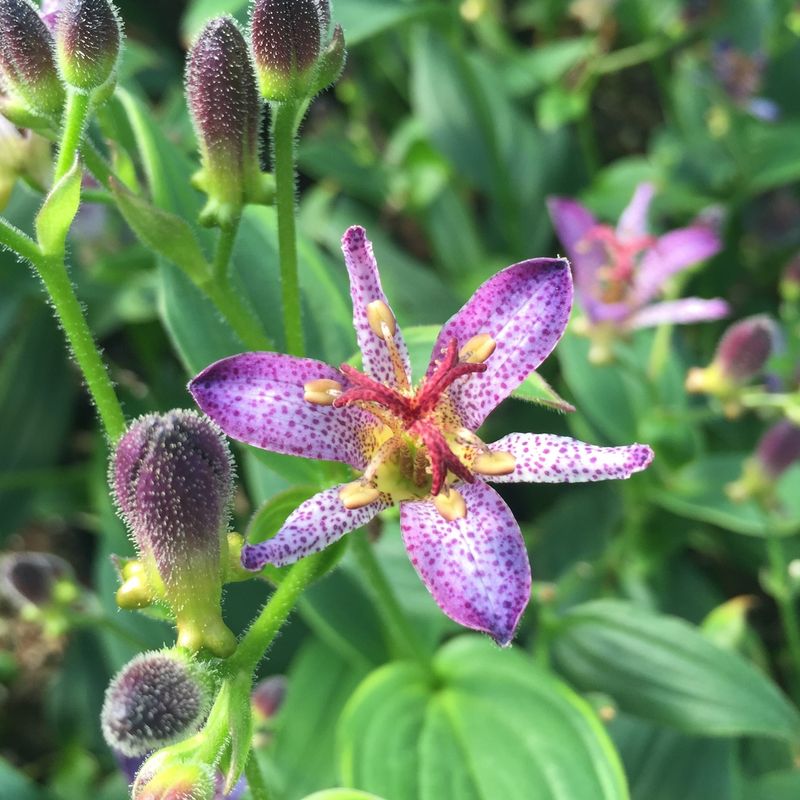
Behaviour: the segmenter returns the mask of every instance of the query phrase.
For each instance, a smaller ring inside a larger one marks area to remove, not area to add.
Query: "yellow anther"
[[[459,351],[459,357],[462,362],[473,363],[484,363],[495,351],[497,344],[495,340],[487,333],[481,333],[471,338]]]
[[[434,505],[441,516],[448,521],[454,521],[466,517],[467,510],[465,501],[462,495],[453,488],[440,493],[433,498]]]
[[[394,336],[396,329],[396,320],[391,310],[386,303],[380,300],[376,300],[369,303],[366,308],[367,318],[371,329],[375,335],[384,340],[386,340]]]
[[[342,392],[342,386],[339,382],[329,379],[318,379],[304,384],[304,400],[315,405],[330,406],[334,401]]]
[[[476,457],[471,466],[472,471],[483,475],[492,476],[496,476],[507,475],[513,473],[516,467],[516,458],[510,453],[501,451],[481,453]]]
[[[380,492],[374,487],[367,483],[360,481],[356,481],[342,487],[339,492],[339,497],[344,507],[350,510],[358,509],[376,501],[380,497]]]

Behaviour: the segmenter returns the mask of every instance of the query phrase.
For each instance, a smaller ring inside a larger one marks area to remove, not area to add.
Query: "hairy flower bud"
[[[178,629],[178,644],[193,650],[205,646],[217,655],[228,656],[235,647],[235,639],[222,620],[220,607],[222,579],[227,558],[227,520],[232,491],[232,470],[230,453],[218,428],[208,420],[191,411],[177,410],[162,414],[151,414],[134,422],[117,446],[110,477],[120,512],[128,525],[137,548],[144,575],[132,574],[118,592],[118,601],[127,606],[136,606],[131,582],[139,586],[144,579],[156,595],[163,596],[174,612]]]
[[[330,23],[330,9],[328,0],[255,0],[251,16],[251,38],[261,93],[268,100],[279,101],[304,98],[320,90],[316,79],[320,68],[320,59]],[[332,79],[327,80],[324,85],[328,84],[340,73],[344,49],[341,28],[336,33],[329,49],[340,50],[339,67]],[[331,65],[325,64],[326,71],[331,73]]]
[[[800,460],[800,427],[787,420],[782,420],[771,427],[763,436],[759,442],[756,451],[756,457],[767,474],[773,480],[778,478],[794,463]]]
[[[196,182],[209,196],[209,204],[200,217],[205,223],[225,224],[238,214],[246,201],[260,201],[259,137],[261,114],[255,72],[245,39],[234,19],[226,15],[211,20],[203,29],[189,51],[186,74],[186,89],[189,106],[198,140],[203,168]]]
[[[59,77],[55,61],[52,36],[30,0],[0,0],[0,84],[10,97],[4,99],[2,112],[20,124],[28,124],[19,114],[26,112],[48,118],[60,117],[65,97],[64,88]]]
[[[78,593],[72,568],[65,560],[53,554],[32,552],[8,553],[0,559],[0,594],[18,610],[22,611],[31,606],[40,608],[74,600]]]
[[[133,785],[131,795],[132,800],[214,800],[216,793],[216,778],[214,770],[208,764],[196,763],[186,763],[162,757],[157,753],[142,766]]]
[[[121,48],[122,36],[121,22],[116,7],[108,0],[66,0],[60,10],[55,33],[58,64],[65,82],[79,91],[89,92],[114,83]]]
[[[254,687],[251,696],[251,704],[256,717],[265,721],[274,717],[278,712],[283,704],[287,689],[287,678],[283,675],[273,675],[262,680]]]
[[[185,738],[197,730],[205,717],[210,704],[214,680],[205,667],[178,650],[165,650],[140,654],[125,666],[113,679],[106,692],[101,717],[103,734],[110,747],[127,757],[143,756],[154,750]]]

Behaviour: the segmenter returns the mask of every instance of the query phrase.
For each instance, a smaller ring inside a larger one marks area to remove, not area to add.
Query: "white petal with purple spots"
[[[465,426],[475,431],[490,412],[518,386],[551,352],[562,335],[570,315],[573,292],[569,265],[566,260],[541,258],[518,263],[502,270],[483,284],[466,304],[442,328],[434,348],[428,375],[434,370],[434,363],[453,338],[462,346],[476,334],[488,333],[496,342],[496,351],[487,359],[487,371],[458,379],[449,390],[451,399]]]
[[[403,502],[401,506],[401,526],[405,545],[412,563],[439,606],[450,617],[460,624],[489,633],[500,646],[511,642],[520,617],[530,598],[531,576],[528,558],[519,528],[506,504],[493,489],[480,481],[471,485],[460,484],[457,489],[464,497],[467,509],[466,517],[447,522],[429,501]]]
[[[726,317],[730,312],[730,308],[726,301],[719,298],[712,299],[690,298],[685,298],[680,300],[658,303],[645,307],[632,316],[626,325],[632,329],[637,329],[657,326],[663,324],[688,324],[711,321]]]
[[[529,482],[536,483],[574,483],[626,478],[646,468],[652,460],[653,452],[649,446],[641,444],[619,447],[605,447],[588,444],[571,438],[547,434],[513,433],[488,446],[493,451],[510,452],[517,460],[516,469],[510,474],[486,479],[499,483]]]
[[[716,254],[722,247],[719,237],[710,227],[698,225],[693,227],[675,230],[661,236],[643,256],[635,277],[634,293],[637,304],[643,304],[658,294],[663,288],[666,281],[675,274]]]
[[[395,370],[386,343],[373,332],[369,324],[366,310],[369,303],[379,300],[389,305],[381,285],[377,264],[374,256],[371,242],[367,239],[364,229],[355,225],[347,230],[342,240],[342,247],[350,281],[350,290],[353,307],[353,322],[366,373],[380,382],[390,386],[396,386]],[[398,326],[393,337],[405,368],[406,374],[410,376],[410,362],[407,348]]]
[[[340,372],[321,362],[274,353],[256,352],[230,357],[212,364],[190,382],[189,390],[200,408],[232,438],[270,451],[309,458],[342,461],[362,470],[367,462],[366,452],[375,426],[374,418],[366,412],[354,407],[339,409],[311,404],[304,400],[304,384],[319,379],[344,380]]]
[[[364,525],[389,504],[380,500],[352,511],[345,508],[339,496],[341,485],[317,494],[298,507],[288,518],[280,530],[273,538],[258,544],[245,546],[242,550],[242,564],[246,569],[255,570],[260,569],[267,563],[279,566],[291,564],[303,557],[320,551],[349,532]]]

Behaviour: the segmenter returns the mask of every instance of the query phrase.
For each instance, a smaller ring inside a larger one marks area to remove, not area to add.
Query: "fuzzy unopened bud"
[[[0,595],[21,612],[30,606],[42,608],[74,600],[79,591],[76,585],[72,568],[64,559],[49,553],[22,552],[8,554],[0,558]]]
[[[776,479],[786,471],[789,467],[800,459],[800,427],[787,420],[782,420],[771,427],[760,440],[756,450],[756,457],[765,471],[771,478]]]
[[[775,323],[766,315],[758,315],[744,319],[728,328],[719,343],[714,361],[718,364],[724,378],[738,385],[743,384],[760,374],[774,350],[777,334]]]
[[[215,800],[217,783],[215,771],[208,764],[183,762],[163,757],[157,752],[142,766],[133,785],[131,795],[132,800]]]
[[[276,716],[283,704],[287,689],[287,678],[283,675],[274,675],[260,681],[254,688],[251,694],[251,704],[256,717],[264,721],[269,720]]]
[[[27,122],[18,116],[26,111],[31,114],[53,119],[60,117],[64,102],[65,92],[56,67],[52,36],[32,3],[27,0],[0,0],[0,84],[8,97],[3,98],[3,112],[21,125]]]
[[[143,756],[154,750],[185,738],[197,730],[204,719],[210,704],[214,681],[207,668],[176,649],[140,654],[125,666],[113,679],[106,692],[101,717],[102,730],[106,741],[112,749],[127,757]]]
[[[190,49],[187,62],[186,77],[187,98],[200,149],[202,169],[195,182],[209,195],[209,203],[200,218],[208,224],[226,224],[239,214],[245,202],[257,202],[261,200],[259,156],[259,138],[261,114],[255,72],[246,41],[235,20],[227,15],[212,20],[205,26]]]
[[[138,551],[144,574],[131,576],[130,581],[146,580],[156,594],[163,596],[174,612],[178,629],[178,644],[193,650],[205,647],[220,656],[228,656],[235,647],[235,639],[221,619],[221,589],[227,556],[227,526],[233,479],[230,453],[219,429],[207,419],[191,411],[177,410],[162,415],[152,414],[135,421],[117,446],[110,477],[119,509],[130,530]]]
[[[278,101],[302,99],[319,91],[321,72],[332,73],[325,86],[337,77],[344,59],[344,43],[341,29],[337,28],[332,41],[323,55],[323,47],[328,35],[330,12],[328,0],[256,0],[251,14],[251,39],[261,93],[267,100]],[[338,67],[334,64],[338,52]]]
[[[114,83],[122,42],[121,22],[116,7],[108,0],[65,0],[59,12],[55,34],[58,65],[65,82],[79,91],[89,92]]]

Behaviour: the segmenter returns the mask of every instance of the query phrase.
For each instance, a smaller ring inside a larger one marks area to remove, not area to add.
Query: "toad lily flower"
[[[213,363],[192,381],[189,388],[199,406],[233,438],[279,453],[346,462],[362,474],[356,481],[321,492],[294,510],[274,539],[242,549],[243,566],[256,571],[266,563],[285,565],[320,550],[390,506],[399,502],[402,535],[412,563],[443,612],[462,625],[489,633],[501,646],[509,643],[530,595],[531,573],[520,529],[504,501],[486,482],[579,482],[628,477],[649,465],[653,452],[645,445],[603,448],[548,434],[515,433],[487,445],[475,433],[489,413],[544,361],[562,335],[571,309],[572,287],[568,263],[562,259],[534,259],[510,266],[482,285],[466,305],[441,329],[425,376],[416,388],[411,381],[408,351],[382,289],[371,245],[362,228],[352,227],[344,235],[343,248],[350,279],[355,329],[363,358],[364,373],[344,363],[338,370],[317,361],[273,353],[246,353]]]
[[[691,266],[716,254],[721,246],[718,236],[709,226],[697,224],[656,237],[648,234],[647,215],[655,188],[649,183],[639,185],[616,227],[598,223],[588,209],[571,199],[552,197],[548,199],[549,212],[557,233],[572,263],[578,296],[586,316],[587,331],[594,341],[590,359],[599,363],[610,360],[612,339],[620,332],[668,323],[681,324],[713,320],[726,316],[730,309],[722,299],[686,298],[670,302],[650,303],[671,277]]]

